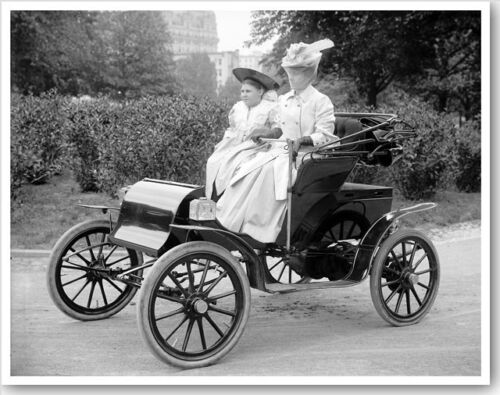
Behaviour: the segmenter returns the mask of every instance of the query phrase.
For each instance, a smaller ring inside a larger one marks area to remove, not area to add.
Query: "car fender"
[[[421,203],[413,206],[392,211],[385,214],[372,224],[360,242],[354,259],[353,268],[349,276],[349,280],[356,281],[361,281],[365,279],[369,273],[372,262],[381,243],[391,228],[393,228],[399,219],[407,215],[431,209],[438,205],[429,201],[428,203]]]

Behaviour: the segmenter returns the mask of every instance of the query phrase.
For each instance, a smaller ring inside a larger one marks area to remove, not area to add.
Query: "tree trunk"
[[[368,107],[377,108],[377,96],[378,92],[374,83],[372,85],[371,83],[367,92],[367,99],[366,104]]]

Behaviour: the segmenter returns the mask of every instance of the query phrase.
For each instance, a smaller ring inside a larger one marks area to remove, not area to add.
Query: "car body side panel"
[[[186,208],[180,205],[188,205],[190,200],[201,196],[203,188],[186,184],[173,183],[155,180],[145,179],[133,185],[126,194],[122,203],[119,217],[116,225],[109,237],[112,243],[135,249],[156,257],[161,255],[167,249],[166,244],[170,234],[170,225],[181,210],[186,216]]]

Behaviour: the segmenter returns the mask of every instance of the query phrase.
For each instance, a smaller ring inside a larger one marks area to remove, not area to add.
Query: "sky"
[[[249,49],[244,47],[243,43],[250,38],[250,31],[251,11],[243,10],[230,10],[232,11],[215,10],[215,11],[219,41],[218,46],[218,51],[232,51],[238,49],[243,53],[247,53],[256,50],[265,51],[271,49],[273,43],[269,42],[259,47],[254,46]]]

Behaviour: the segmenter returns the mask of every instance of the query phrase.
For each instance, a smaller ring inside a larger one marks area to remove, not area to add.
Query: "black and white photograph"
[[[490,38],[490,1],[343,2],[27,2],[6,1],[2,2],[1,265],[2,293],[2,385],[90,385],[113,384],[168,385],[219,384],[242,385],[490,385],[490,151]]]

